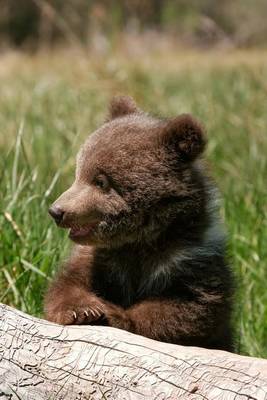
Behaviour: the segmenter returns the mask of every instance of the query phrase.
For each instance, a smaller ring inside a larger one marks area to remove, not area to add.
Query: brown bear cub
[[[71,257],[52,284],[45,297],[45,313],[48,320],[61,324],[93,324],[108,325],[165,342],[227,350],[233,350],[232,332],[230,323],[233,281],[231,271],[225,259],[225,242],[216,207],[216,191],[200,157],[205,147],[205,136],[201,126],[190,114],[164,120],[150,116],[139,109],[130,97],[116,97],[111,103],[109,116],[105,124],[88,138],[78,154],[75,180],[72,186],[57,199],[49,211],[59,226],[70,229],[69,236],[75,243]]]

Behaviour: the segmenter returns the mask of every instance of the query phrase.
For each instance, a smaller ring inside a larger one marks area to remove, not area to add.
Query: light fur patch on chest
[[[207,258],[222,254],[224,251],[224,247],[225,235],[221,225],[216,217],[205,233],[202,241],[196,246],[186,247],[183,249],[178,250],[169,255],[164,262],[160,262],[155,268],[151,268],[150,273],[144,274],[140,282],[138,293],[141,295],[148,293],[159,293],[165,289],[171,282],[174,275],[184,276],[188,275],[188,264],[191,260],[193,261],[203,257]]]

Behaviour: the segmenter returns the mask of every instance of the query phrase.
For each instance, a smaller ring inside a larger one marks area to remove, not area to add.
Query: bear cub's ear
[[[192,161],[203,152],[206,144],[206,140],[204,130],[201,124],[194,118],[189,114],[183,114],[179,116],[168,120],[167,120],[161,133],[161,137],[164,143],[169,147],[174,147],[180,158],[185,161]]]
[[[122,117],[126,115],[136,113],[138,112],[138,108],[136,104],[133,99],[129,96],[115,96],[111,101],[109,108],[109,111],[108,120],[111,120],[117,118]]]

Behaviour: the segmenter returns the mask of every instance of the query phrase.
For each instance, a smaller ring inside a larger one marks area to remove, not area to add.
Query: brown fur
[[[107,122],[87,139],[78,156],[75,183],[54,204],[50,210],[60,227],[71,228],[70,236],[76,243],[72,255],[49,289],[45,301],[46,319],[63,324],[99,324],[108,325],[167,342],[230,350],[232,349],[232,333],[230,323],[232,288],[232,274],[224,258],[225,252],[224,237],[221,231],[214,200],[213,184],[206,174],[204,165],[200,158],[205,146],[205,137],[202,126],[189,115],[182,115],[171,119],[163,120],[152,117],[139,110],[131,98],[121,97],[113,100]]]

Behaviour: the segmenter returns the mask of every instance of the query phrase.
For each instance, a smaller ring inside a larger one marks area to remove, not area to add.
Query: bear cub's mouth
[[[87,237],[91,235],[95,230],[98,224],[98,222],[92,222],[89,226],[89,224],[85,226],[74,226],[70,228],[69,233],[69,238],[73,240]]]

